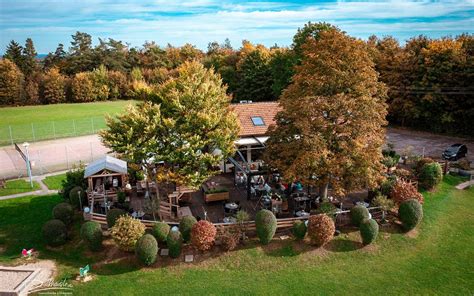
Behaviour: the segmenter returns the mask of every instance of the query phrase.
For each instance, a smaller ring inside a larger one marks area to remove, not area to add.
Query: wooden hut
[[[88,182],[88,197],[92,210],[94,206],[94,200],[103,202],[106,210],[108,206],[107,203],[115,201],[117,197],[117,192],[124,190],[127,180],[128,173],[127,170],[127,163],[124,161],[108,155],[91,163],[85,168],[84,178],[87,178]]]

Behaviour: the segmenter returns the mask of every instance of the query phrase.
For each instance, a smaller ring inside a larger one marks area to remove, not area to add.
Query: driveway
[[[424,150],[424,155],[430,157],[437,159],[440,159],[443,151],[449,146],[456,143],[464,143],[468,148],[468,152],[467,157],[470,161],[474,161],[474,138],[463,138],[440,135],[430,133],[397,128],[387,128],[387,142],[395,144],[395,150],[400,154],[406,147],[410,146],[413,147],[413,153],[420,155]]]
[[[42,175],[48,173],[69,169],[80,162],[87,163],[102,156],[107,153],[108,149],[102,145],[101,141],[97,135],[90,135],[79,137],[58,139],[56,140],[31,143],[29,150],[32,162],[34,175]],[[469,150],[468,159],[474,162],[474,139],[467,139],[427,133],[396,128],[388,128],[387,133],[387,141],[395,145],[395,150],[400,153],[408,146],[413,147],[413,152],[417,154],[422,154],[424,149],[425,155],[436,158],[440,158],[441,154],[446,147],[452,144],[461,142],[467,145]],[[16,178],[26,176],[26,172],[25,163],[13,146],[0,147],[0,178]]]

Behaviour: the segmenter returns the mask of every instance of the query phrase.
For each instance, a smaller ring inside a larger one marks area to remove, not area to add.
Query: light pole
[[[31,171],[31,167],[28,148],[30,143],[26,142],[21,145],[25,148],[26,154],[26,160],[27,170],[29,178],[31,188],[33,188],[32,175]]]

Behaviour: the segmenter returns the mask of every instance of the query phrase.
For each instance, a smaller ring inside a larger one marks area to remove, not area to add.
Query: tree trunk
[[[319,192],[321,200],[321,201],[326,200],[327,200],[328,196],[328,190],[329,182],[327,182],[325,183],[321,185],[320,184]]]

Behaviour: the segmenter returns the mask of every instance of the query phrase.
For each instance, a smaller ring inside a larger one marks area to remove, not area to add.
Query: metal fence
[[[77,136],[94,134],[101,129],[105,128],[106,126],[104,117],[93,117],[77,119],[54,121],[35,122],[30,124],[16,124],[0,126],[0,146],[11,145],[14,143],[31,142]]]
[[[67,143],[64,141],[49,143],[40,142],[31,144],[29,148],[29,152],[32,168],[32,174],[35,176],[59,171],[68,170],[75,166],[77,166],[81,163],[86,164],[105,155],[109,150],[101,144],[98,137],[88,138],[79,137],[67,139]],[[6,179],[26,177],[27,175],[26,163],[12,145],[1,147],[0,152],[0,179]]]

